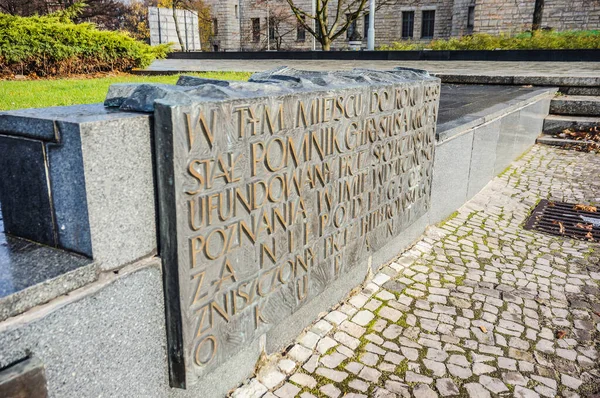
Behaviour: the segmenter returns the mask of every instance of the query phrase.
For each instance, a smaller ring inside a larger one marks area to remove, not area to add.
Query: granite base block
[[[473,129],[460,135],[457,135],[448,140],[436,145],[434,163],[432,190],[430,217],[430,224],[434,224],[443,220],[462,205],[466,200],[467,196],[473,139]]]
[[[473,144],[467,193],[467,200],[471,198],[488,184],[495,176],[494,170],[494,166],[496,159],[496,148],[499,136],[500,126],[500,119],[486,124],[473,129]]]

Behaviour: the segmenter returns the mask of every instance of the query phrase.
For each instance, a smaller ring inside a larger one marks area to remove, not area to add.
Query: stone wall
[[[476,0],[475,11],[475,24],[474,31],[477,33],[497,34],[501,32],[510,33],[517,33],[532,29],[531,28],[534,5],[534,0]]]
[[[558,30],[575,30],[600,29],[600,0],[572,0],[568,1],[556,0],[545,0],[542,23],[542,27],[549,27]]]
[[[376,45],[388,45],[402,39],[402,11],[414,11],[414,40],[431,40],[421,38],[422,12],[426,10],[435,10],[435,27],[434,38],[458,37],[471,33],[467,26],[469,6],[475,7],[473,32],[493,34],[503,33],[519,33],[531,29],[535,0],[406,0],[385,5],[376,12],[375,21]],[[219,50],[226,51],[295,50],[311,50],[313,46],[313,37],[306,31],[306,40],[298,40],[296,21],[285,0],[272,0],[268,2],[270,14],[274,16],[281,38],[279,47],[273,40],[267,40],[267,5],[266,1],[246,0],[231,3],[209,0],[213,8],[213,14],[219,21],[219,30],[217,40]],[[546,0],[542,26],[560,30],[579,29],[597,29],[600,25],[600,0],[576,0],[567,3],[561,0]],[[356,27],[363,39],[363,49],[367,43],[365,32],[365,18],[362,14],[356,22]],[[348,49],[348,40],[345,33],[334,41],[332,49]],[[260,18],[260,36],[258,40],[253,40],[252,18]],[[297,0],[296,4],[307,11],[311,10],[311,0]],[[335,2],[331,4],[330,20],[334,19]],[[320,48],[318,42],[316,48]]]

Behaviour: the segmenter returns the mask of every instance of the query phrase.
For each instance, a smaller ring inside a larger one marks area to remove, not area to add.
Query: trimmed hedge
[[[164,58],[169,51],[169,45],[153,46],[137,41],[124,32],[100,31],[93,24],[87,23],[77,24],[71,21],[72,14],[68,11],[44,16],[20,17],[0,13],[0,76],[23,75],[52,76],[112,71],[125,71],[135,68],[144,68],[157,58]]]
[[[600,31],[567,31],[563,32],[545,31],[539,31],[534,33],[528,32],[513,36],[501,34],[496,36],[487,34],[475,34],[458,38],[444,39],[434,40],[428,43],[421,43],[408,40],[407,41],[395,42],[391,45],[385,45],[378,48],[381,50],[421,50],[425,49],[438,50],[507,50],[530,49],[600,49]]]

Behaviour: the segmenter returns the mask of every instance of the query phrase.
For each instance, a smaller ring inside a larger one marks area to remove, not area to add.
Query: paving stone
[[[420,384],[413,388],[413,394],[415,398],[437,398],[438,396],[428,385],[422,384]]]
[[[441,350],[433,348],[428,348],[427,351],[426,356],[427,358],[438,362],[442,362],[446,360],[448,358],[448,354],[445,352]]]
[[[426,376],[410,371],[405,372],[405,381],[411,383],[420,383],[431,384],[434,380],[430,377]]]
[[[445,375],[446,373],[446,366],[442,363],[427,359],[423,359],[423,363],[426,368],[432,371],[434,376],[441,377]]]
[[[387,380],[385,383],[385,389],[397,395],[409,397],[410,395],[409,391],[408,386],[400,382],[391,380]]]
[[[504,357],[499,357],[497,360],[498,366],[499,368],[511,370],[517,370],[517,367],[516,360]]]
[[[367,366],[366,366],[359,372],[359,377],[365,380],[369,381],[373,383],[378,383],[381,372],[373,368],[371,368]]]
[[[500,379],[492,377],[486,375],[482,375],[479,379],[480,384],[487,388],[487,389],[493,393],[498,394],[505,391],[509,391],[507,387]]]
[[[363,336],[366,331],[365,327],[360,326],[353,322],[349,321],[344,321],[340,326],[339,324],[338,330],[345,332],[352,336],[356,338],[361,338],[359,337]]]
[[[368,366],[376,366],[379,361],[379,356],[375,354],[368,352],[364,353],[360,356],[360,361],[364,364]]]
[[[267,389],[271,389],[283,382],[286,378],[285,374],[280,372],[274,367],[269,367],[261,369],[257,376],[259,382],[263,384]]]
[[[326,335],[333,327],[333,325],[326,321],[322,319],[321,318],[311,329],[311,331],[316,334],[322,337]]]
[[[464,385],[464,386],[470,398],[491,398],[490,392],[484,388],[481,384],[477,383],[468,383]]]
[[[419,353],[417,349],[402,346],[401,349],[402,354],[408,359],[412,361],[416,361],[419,357]]]
[[[402,327],[396,324],[390,324],[383,332],[383,336],[387,339],[395,339],[402,333],[403,329]]]
[[[318,367],[316,371],[317,374],[322,376],[335,382],[342,382],[349,375],[345,372],[339,371],[327,368],[322,367]]]
[[[332,384],[328,384],[326,385],[319,388],[319,389],[322,393],[331,398],[336,398],[340,396],[341,395],[341,391],[336,387]]]
[[[539,394],[532,390],[525,388],[521,386],[516,386],[514,390],[514,397],[517,398],[539,398]]]
[[[360,341],[344,332],[336,332],[334,335],[334,339],[338,342],[345,345],[346,346],[351,349],[354,350],[360,345]]]
[[[472,372],[470,368],[466,368],[459,366],[451,364],[446,364],[449,373],[455,377],[463,379],[467,379],[471,377],[473,373]]]
[[[579,379],[565,374],[561,374],[561,384],[574,390],[577,390],[582,383],[583,382]]]
[[[318,355],[312,355],[309,359],[302,367],[305,370],[310,373],[314,372],[318,365],[319,357]]]
[[[297,364],[293,361],[289,359],[283,359],[278,362],[278,366],[280,370],[281,370],[287,374],[291,374],[295,368]]]
[[[334,324],[338,325],[342,323],[343,321],[347,319],[347,315],[344,314],[338,311],[330,311],[325,317],[326,320]]]
[[[317,343],[317,350],[320,354],[324,354],[330,349],[338,345],[338,344],[335,340],[328,336],[327,336],[323,338]]]
[[[385,354],[384,359],[385,361],[390,362],[396,365],[398,365],[404,358],[404,357],[396,353],[392,352],[389,352]]]
[[[260,397],[264,395],[268,391],[267,387],[258,381],[258,379],[254,378],[248,382],[248,383],[234,391],[231,396],[233,398],[251,398]]]
[[[362,392],[366,392],[369,388],[369,384],[359,379],[352,379],[348,384],[349,387]]]
[[[503,373],[502,377],[504,382],[511,385],[516,385],[527,386],[528,382],[528,381],[521,373],[515,372],[505,372],[507,373]]]
[[[371,322],[375,316],[373,313],[367,310],[361,310],[352,318],[352,322],[361,326],[365,326]]]
[[[436,387],[439,392],[441,396],[452,396],[457,395],[460,393],[458,388],[454,382],[449,378],[445,378],[441,379],[437,379],[436,382]]]
[[[348,357],[338,352],[333,352],[332,354],[326,355],[321,357],[319,361],[320,361],[320,363],[329,368],[335,368]]]
[[[370,343],[367,343],[364,347],[365,350],[379,355],[385,355],[386,353],[386,351],[382,349],[378,346],[374,344]]]
[[[352,361],[354,362],[350,362],[345,365],[345,370],[346,370],[356,375],[357,375],[364,366],[363,364],[356,362]]]
[[[380,316],[393,322],[397,322],[403,314],[401,312],[397,310],[387,306],[385,306],[379,311],[378,316]]]
[[[302,386],[310,388],[314,388],[318,385],[317,384],[316,380],[311,376],[303,373],[294,373],[290,378],[291,381]]]
[[[285,384],[274,392],[274,393],[277,397],[284,398],[292,398],[296,396],[300,391],[300,388],[290,383],[285,383]]]
[[[470,363],[469,362],[465,356],[461,355],[453,354],[455,355],[452,355],[448,358],[447,363],[458,365],[464,367],[470,367]]]
[[[495,367],[491,366],[484,363],[474,363],[472,369],[473,367],[473,373],[477,375],[480,375],[494,372],[498,369]]]

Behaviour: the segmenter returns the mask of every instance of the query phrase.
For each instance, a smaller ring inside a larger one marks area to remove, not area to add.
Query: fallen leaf
[[[584,229],[590,231],[593,229],[593,225],[591,224],[586,224],[578,223],[574,226],[581,229]]]
[[[593,241],[594,239],[594,238],[591,231],[589,232],[584,236],[588,239]]]
[[[483,333],[487,333],[487,328],[486,330],[485,326],[480,326],[480,328]]]
[[[596,311],[594,311],[594,314],[600,317],[600,312]]]
[[[558,222],[559,228],[559,230],[560,234],[564,234],[565,232],[565,230],[563,222]]]
[[[588,205],[581,204],[577,204],[574,206],[574,210],[578,210],[590,212],[597,212],[597,207],[592,206]]]
[[[557,331],[556,336],[558,339],[562,339],[566,337],[567,336],[567,332],[566,331],[560,330],[561,331]]]

